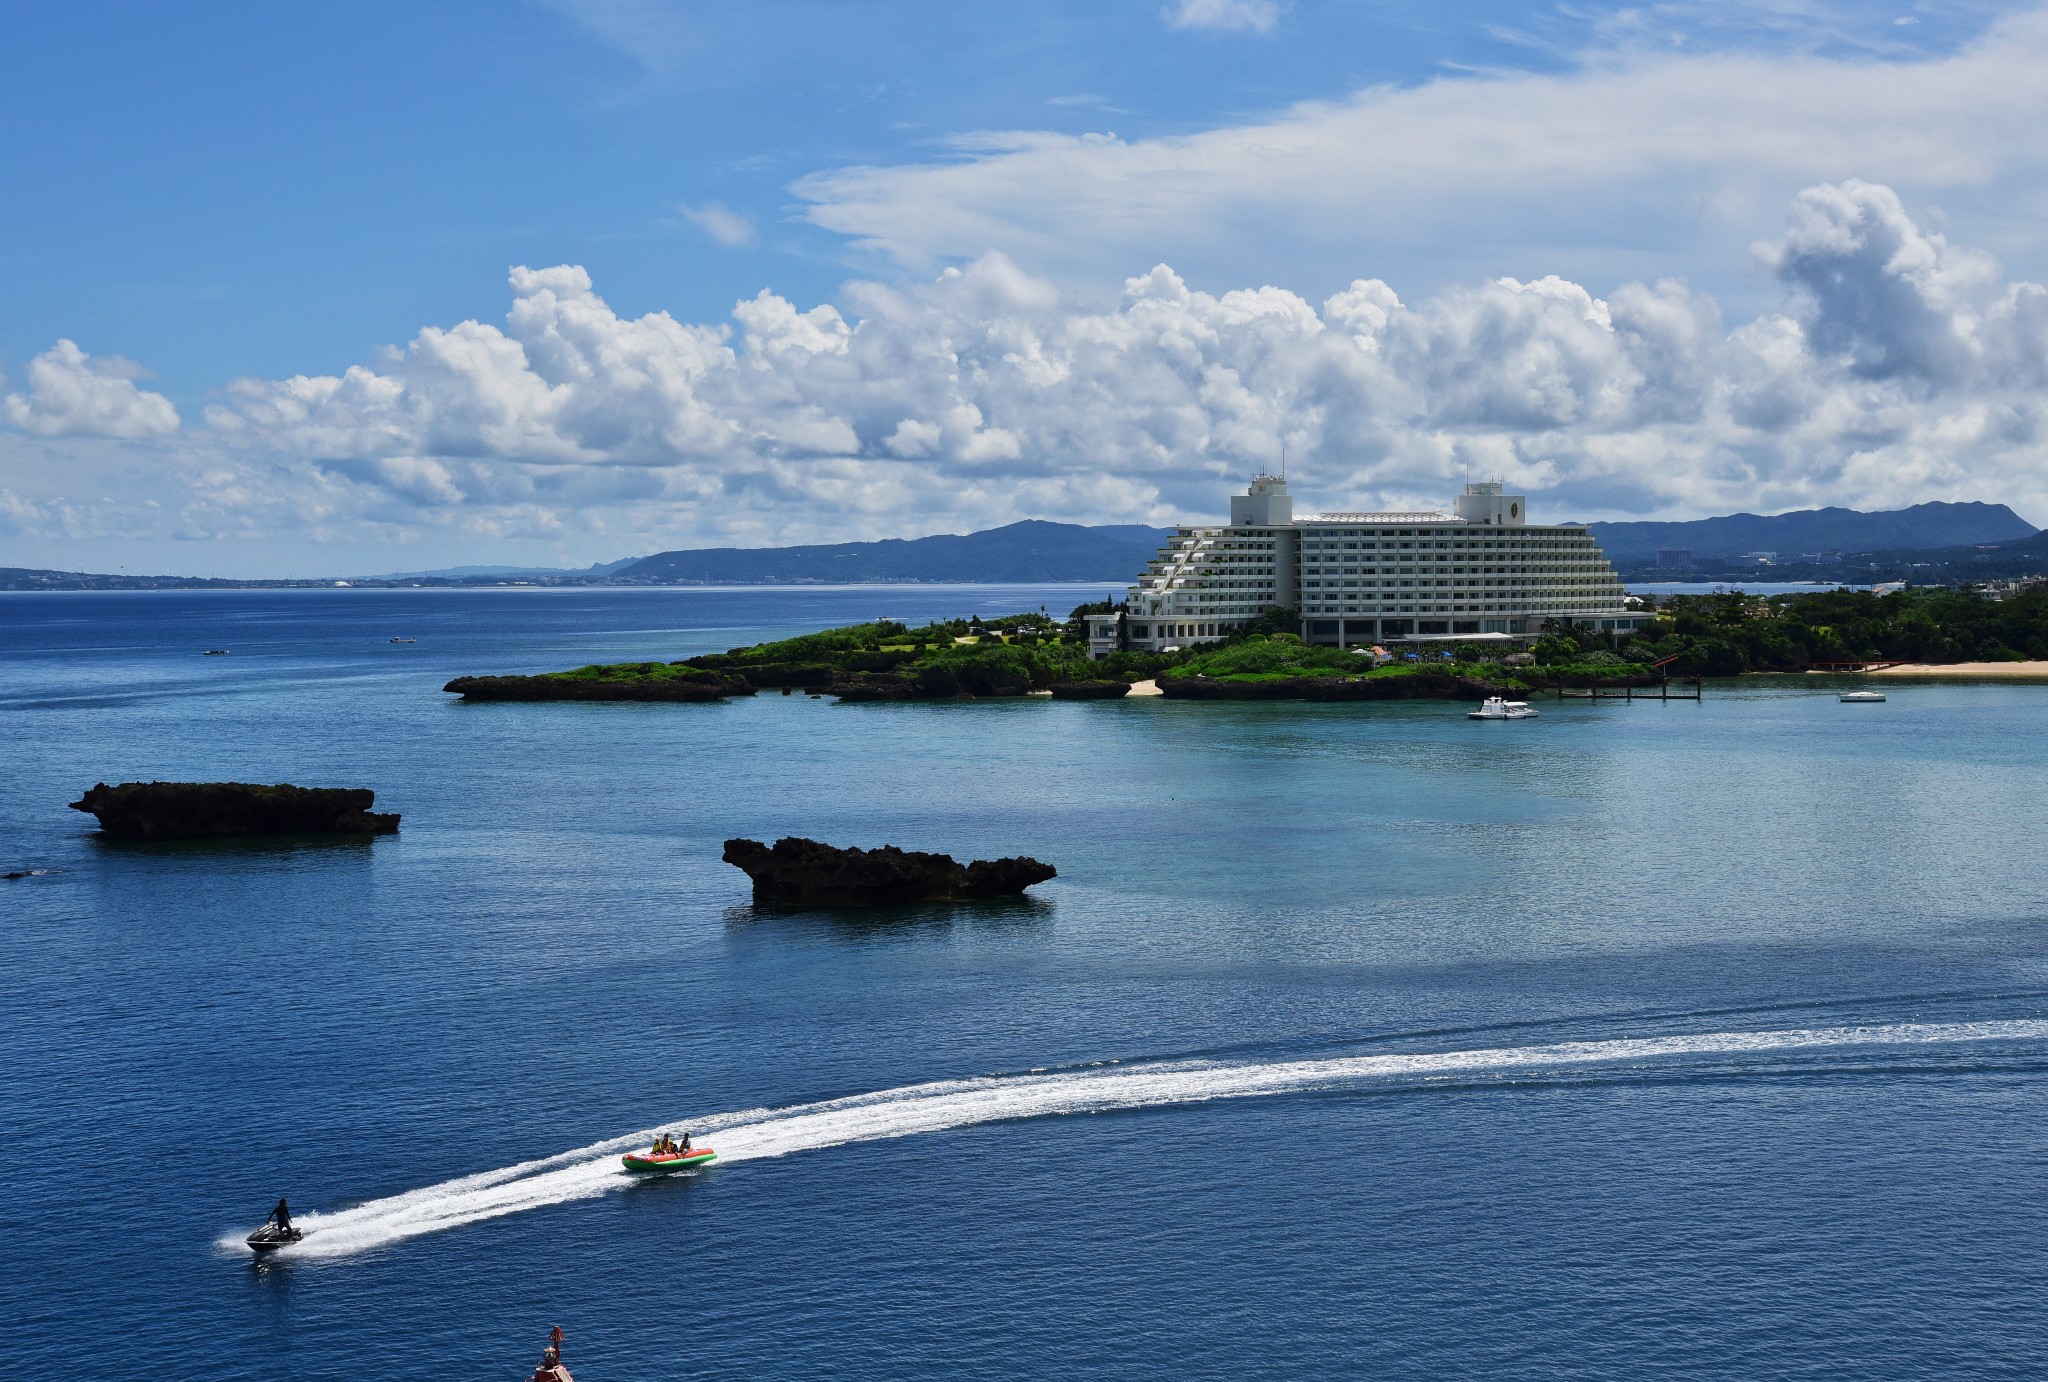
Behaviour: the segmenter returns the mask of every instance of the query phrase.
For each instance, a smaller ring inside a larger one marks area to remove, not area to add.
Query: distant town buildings
[[[1659,569],[1688,570],[1693,566],[1693,555],[1691,549],[1682,547],[1661,547],[1657,549],[1655,564]]]
[[[1584,525],[1530,525],[1525,496],[1505,494],[1499,482],[1467,484],[1450,513],[1431,511],[1320,514],[1297,519],[1283,477],[1260,475],[1231,504],[1227,527],[1180,527],[1129,590],[1121,613],[1088,616],[1091,649],[1098,657],[1121,647],[1156,649],[1222,638],[1279,606],[1296,613],[1305,642],[1345,646],[1404,641],[1530,641],[1553,619],[1608,632],[1630,632],[1649,617],[1628,606],[1618,577]]]
[[[2037,575],[2005,580],[1992,580],[1980,583],[1978,588],[1983,597],[1994,602],[2002,602],[2048,585],[2048,578]]]

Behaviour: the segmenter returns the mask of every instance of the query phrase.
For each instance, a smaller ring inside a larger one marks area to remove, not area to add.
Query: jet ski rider
[[[281,1197],[272,1213],[271,1217],[281,1232],[288,1233],[292,1232],[292,1225],[287,1200]]]

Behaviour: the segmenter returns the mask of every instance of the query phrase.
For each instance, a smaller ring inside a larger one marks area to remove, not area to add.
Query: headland
[[[850,701],[933,701],[1042,695],[1050,699],[1298,700],[1479,699],[1563,688],[1638,687],[1750,673],[1868,673],[1875,676],[2048,681],[2048,588],[2001,596],[1972,589],[1907,589],[1882,592],[1841,590],[1758,597],[1741,593],[1636,598],[1630,630],[1610,630],[1553,618],[1529,637],[1460,640],[1425,637],[1361,646],[1335,646],[1303,639],[1299,611],[1277,606],[1219,636],[1161,648],[1106,646],[1098,631],[1105,613],[1128,624],[1128,614],[1106,604],[1080,605],[1065,620],[1038,613],[934,621],[919,627],[881,620],[673,661],[603,664],[524,677],[459,677],[445,689],[475,700],[609,700],[714,702],[771,691]]]

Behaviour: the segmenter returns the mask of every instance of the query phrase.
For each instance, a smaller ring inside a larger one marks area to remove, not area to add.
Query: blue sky
[[[1970,4],[1461,5],[1264,0],[1070,4],[778,3],[729,6],[639,0],[427,5],[75,4],[17,15],[0,58],[0,563],[273,573],[497,560],[590,562],[669,545],[916,534],[1036,516],[1110,522],[1199,516],[1284,439],[1316,503],[1427,502],[1475,460],[1584,517],[1996,497],[2048,522],[2027,388],[2039,349],[2027,286],[2047,275],[2037,86],[2044,22],[2027,8]],[[1796,367],[1804,394],[1762,403],[1758,378]],[[1828,301],[1850,272],[1867,272],[1867,299]]]

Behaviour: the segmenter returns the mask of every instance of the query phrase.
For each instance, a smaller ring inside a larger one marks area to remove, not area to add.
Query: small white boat
[[[1468,718],[1478,720],[1510,720],[1537,717],[1538,711],[1526,702],[1506,700],[1498,695],[1487,698],[1478,709],[1468,712]]]
[[[1844,703],[1876,703],[1886,701],[1885,692],[1865,690],[1863,691],[1845,692],[1840,695],[1839,700]]]

